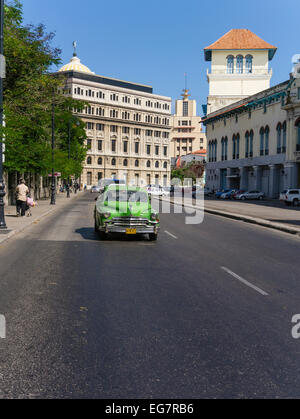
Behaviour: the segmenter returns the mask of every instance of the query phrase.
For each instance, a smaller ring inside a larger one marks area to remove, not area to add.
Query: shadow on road
[[[76,229],[75,232],[76,233],[80,234],[83,239],[86,240],[90,240],[102,242],[112,241],[117,242],[128,241],[133,242],[148,241],[148,236],[146,235],[139,235],[127,236],[124,234],[120,234],[116,233],[108,235],[107,239],[105,240],[100,240],[99,236],[94,230],[94,228],[90,228],[86,227],[84,228]]]

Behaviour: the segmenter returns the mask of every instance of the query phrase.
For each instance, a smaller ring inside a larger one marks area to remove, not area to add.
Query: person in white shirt
[[[24,179],[20,179],[20,182],[16,189],[17,210],[17,216],[21,216],[24,217],[26,212],[26,204],[27,196],[29,193],[29,189],[26,185]]]

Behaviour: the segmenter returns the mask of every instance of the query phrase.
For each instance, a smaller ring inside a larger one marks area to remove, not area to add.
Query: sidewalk
[[[233,219],[240,220],[250,223],[256,224],[286,232],[291,234],[300,235],[300,211],[292,207],[278,206],[280,205],[272,206],[272,202],[253,202],[229,201],[205,199],[204,206],[204,211],[211,214],[222,216]],[[196,201],[188,198],[185,201],[185,206],[197,206]],[[171,197],[171,202],[178,203],[182,203],[181,199],[176,197]]]
[[[16,234],[21,232],[27,228],[31,225],[39,222],[42,218],[55,211],[63,207],[74,200],[82,195],[83,191],[76,194],[72,193],[70,199],[66,199],[66,193],[57,193],[56,198],[56,205],[52,206],[50,204],[50,199],[37,201],[37,206],[32,209],[32,217],[16,217],[16,206],[5,206],[5,219],[8,230],[8,232],[2,231],[0,229],[0,244],[7,240]]]

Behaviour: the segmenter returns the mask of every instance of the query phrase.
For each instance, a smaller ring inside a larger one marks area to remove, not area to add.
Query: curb
[[[81,196],[80,192],[77,196],[73,196],[67,201],[62,205],[60,207],[56,206],[54,206],[50,209],[44,213],[40,215],[37,219],[33,219],[31,222],[24,226],[16,230],[12,230],[9,234],[5,236],[3,240],[0,241],[0,246],[16,235],[23,232],[24,231],[35,223],[42,221],[40,220],[42,219],[55,211],[60,209],[61,208],[66,204],[74,200],[80,196]]]
[[[252,224],[258,225],[272,229],[291,234],[300,236],[300,228],[287,226],[287,225],[266,220],[259,218],[232,213],[224,211],[206,208],[204,207],[204,212],[210,214],[224,217]],[[202,208],[188,204],[180,203],[170,200],[171,204],[180,205],[184,208],[185,207],[202,210]]]

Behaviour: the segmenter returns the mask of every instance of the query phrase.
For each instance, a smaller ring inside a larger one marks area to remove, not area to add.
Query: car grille
[[[132,226],[136,227],[141,226],[146,226],[149,224],[149,220],[144,218],[134,217],[116,217],[111,220],[111,224],[112,223],[116,226]]]

